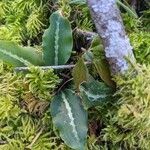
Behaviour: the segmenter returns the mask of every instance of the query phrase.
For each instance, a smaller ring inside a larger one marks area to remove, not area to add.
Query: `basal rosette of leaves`
[[[136,65],[134,69],[131,71],[127,73],[122,77],[116,77],[115,81],[116,79],[118,89],[115,95],[120,99],[116,100],[113,104],[107,106],[106,104],[105,108],[107,109],[107,113],[103,113],[104,122],[106,127],[102,130],[102,138],[105,142],[107,146],[108,147],[116,149],[133,149],[149,150],[150,144],[150,127],[149,129],[150,122],[150,91],[150,66],[148,65]],[[103,109],[98,108],[101,113]]]

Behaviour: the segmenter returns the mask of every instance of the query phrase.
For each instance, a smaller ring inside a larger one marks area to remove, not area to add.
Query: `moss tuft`
[[[147,65],[137,65],[136,64],[135,69],[133,69],[127,73],[122,77],[118,76],[116,79],[118,89],[115,95],[117,97],[119,97],[117,101],[112,104],[113,109],[114,110],[110,111],[110,105],[107,112],[104,116],[106,127],[102,130],[103,134],[102,137],[105,142],[110,144],[107,145],[117,148],[130,149],[135,150],[133,149],[149,150],[150,144],[150,127],[149,129],[150,123],[150,65],[146,66]]]

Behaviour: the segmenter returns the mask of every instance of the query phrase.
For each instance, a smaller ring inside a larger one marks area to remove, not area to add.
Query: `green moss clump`
[[[146,66],[147,65],[137,65],[134,67],[136,68],[131,71],[127,73],[122,77],[116,77],[116,80],[118,89],[115,95],[118,100],[117,100],[110,105],[111,104],[105,105],[105,111],[107,108],[107,113],[103,114],[103,120],[106,127],[102,130],[102,139],[107,143],[109,148],[110,147],[115,149],[122,148],[120,149],[135,150],[139,149],[144,150],[149,150],[150,144],[150,65]]]
[[[27,42],[27,41],[32,39],[32,40],[38,36],[43,32],[43,28],[44,29],[46,24],[48,24],[48,18],[50,10],[49,9],[49,5],[50,1],[48,0],[8,0],[10,1],[2,0],[0,3],[0,40],[8,40],[20,43],[23,42]]]
[[[50,101],[46,101],[51,99],[54,93],[54,90],[58,84],[59,78],[54,74],[53,70],[46,71],[42,70],[37,67],[30,67],[28,74],[22,73],[16,73],[8,66],[0,62],[0,150],[26,150],[24,149],[33,150],[47,150],[56,149],[65,150],[65,144],[61,141],[59,137],[57,137],[53,131],[53,126],[49,107]]]
[[[130,34],[130,37],[131,43],[134,49],[135,56],[138,62],[139,63],[146,64],[150,64],[150,33],[145,31],[137,31],[139,32],[134,32]]]
[[[60,82],[60,81],[57,75],[54,74],[53,69],[45,70],[45,71],[41,69],[38,67],[32,67],[29,69],[29,73],[25,76],[26,82],[29,86],[29,91],[35,95],[33,96],[35,96],[41,99],[47,100],[51,100],[52,97],[54,93],[54,91],[56,87]]]

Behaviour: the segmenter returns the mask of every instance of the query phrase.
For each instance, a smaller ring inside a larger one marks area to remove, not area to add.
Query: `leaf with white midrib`
[[[19,61],[25,65],[26,66],[31,65],[31,63],[26,60],[22,58],[17,56],[18,55],[12,54],[12,53],[7,51],[3,49],[4,50],[0,49],[0,52],[7,56],[17,60],[18,61]]]
[[[59,46],[59,42],[58,44],[59,40],[59,17],[56,23],[56,27],[55,36],[55,47],[54,45],[55,49],[55,65],[58,65],[58,56]]]
[[[73,116],[72,110],[66,97],[64,93],[62,93],[62,98],[65,104],[68,114],[70,121],[70,123],[69,123],[72,128],[73,133],[77,141],[79,142],[79,139],[78,134],[76,128],[75,121],[74,123],[75,119]]]
[[[53,122],[55,126],[58,130],[60,134],[60,136],[68,146],[74,149],[83,150],[85,149],[86,138],[87,134],[87,113],[84,109],[82,105],[81,100],[72,90],[67,89],[63,91],[58,93],[54,98],[51,104],[51,112],[53,120]]]
[[[100,82],[96,80],[90,76],[87,82],[82,83],[82,85],[80,87],[80,95],[82,99],[84,106],[86,109],[90,108],[94,106],[97,106],[110,100],[113,99],[113,89],[106,85],[105,83],[101,82]]]
[[[59,11],[57,11],[53,13],[52,14],[50,17],[50,26],[45,31],[43,35],[43,39],[42,43],[43,49],[43,59],[46,65],[62,65],[66,63],[70,57],[71,55],[73,44],[72,30],[71,27],[70,22],[64,17],[62,15]]]
[[[34,48],[30,47],[22,47],[17,45],[16,43],[9,41],[0,40],[0,59],[7,63],[8,63],[14,66],[28,66],[32,64],[32,65],[36,65],[38,66],[43,64],[42,61],[41,53],[37,52]]]

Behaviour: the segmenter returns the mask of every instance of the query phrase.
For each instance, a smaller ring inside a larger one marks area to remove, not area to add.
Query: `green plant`
[[[135,55],[138,62],[144,64],[149,64],[150,62],[150,33],[148,32],[142,31],[138,31],[140,32],[135,32],[131,34],[130,33],[130,38],[132,46],[133,46]]]
[[[37,67],[32,67],[29,69],[29,73],[26,75],[25,79],[28,81],[26,81],[29,86],[29,91],[31,92],[37,97],[41,99],[47,100],[51,99],[55,89],[56,85],[58,85],[60,81],[57,75],[55,75],[52,69],[50,69],[46,71],[43,70]]]
[[[51,107],[51,113],[53,118],[53,122],[56,127],[59,131],[61,137],[65,142],[67,145],[74,149],[81,149],[81,150],[85,148],[85,144],[87,132],[87,113],[84,109],[80,103],[80,97],[79,97],[72,91],[68,89],[65,90],[56,95],[52,102]]]
[[[97,36],[95,36],[88,51],[90,51],[93,55],[93,60],[92,60],[95,67],[96,71],[104,82],[111,87],[114,87],[114,84],[111,78],[110,70],[109,69],[109,65],[105,57],[104,51],[103,48],[101,39]]]
[[[70,0],[70,6],[72,9],[71,13],[70,11],[71,17],[70,15],[70,20],[73,20],[72,25],[82,30],[92,31],[93,27],[94,29],[90,14],[90,12],[87,6],[85,1],[81,0],[77,1],[72,0],[71,2]]]
[[[105,58],[101,40],[95,36],[87,51],[83,50],[76,52],[72,52],[73,42],[72,29],[78,28],[91,31],[95,28],[90,17],[90,13],[85,0],[61,0],[57,1],[41,0],[29,0],[25,1],[21,0],[11,0],[7,1],[3,0],[0,3],[0,38],[22,43],[24,45],[31,45],[38,44],[33,47],[41,47],[41,53],[35,48],[18,46],[14,43],[2,40],[0,42],[0,58],[8,64],[0,63],[0,149],[5,150],[22,150],[26,149],[33,150],[47,150],[56,149],[54,150],[86,149],[90,150],[109,149],[113,150],[120,149],[145,149],[150,146],[149,139],[149,75],[149,66],[137,66],[123,77],[119,76],[115,78],[117,83],[117,92],[113,97],[115,87],[110,75],[108,63]],[[148,24],[147,22],[137,18],[136,14],[125,1],[122,3],[118,0],[118,4],[128,12],[122,14],[126,28],[130,34],[130,38],[133,46],[137,61],[143,64],[149,64],[149,33],[143,31],[148,31],[148,27],[143,28],[142,23]],[[54,72],[52,69],[46,70],[33,66],[50,65],[63,65],[69,61],[69,65],[77,61],[71,75],[71,71],[65,70],[59,70]],[[14,66],[30,66],[27,72],[15,73],[8,63]],[[97,75],[95,79],[89,74],[95,71]],[[49,21],[50,25],[45,31],[42,38],[43,31],[48,25],[48,19],[50,13]],[[89,61],[90,66],[86,66],[84,60]],[[55,73],[65,78],[60,80]],[[91,62],[94,69],[91,71],[91,66]],[[145,18],[150,15],[146,13]],[[62,81],[58,88],[56,86]],[[91,121],[95,121],[91,126]]]
[[[14,73],[13,68],[7,69],[10,68],[1,62],[0,65],[0,124],[0,143],[1,141],[0,149],[7,150],[12,150],[19,149],[17,150],[32,149],[36,150],[41,149],[48,150],[54,148],[63,150],[66,146],[62,143],[60,143],[60,139],[56,136],[52,130],[53,128],[52,121],[48,111],[47,110],[49,103],[46,99],[47,98],[43,99],[41,92],[44,86],[44,91],[47,95],[49,99],[52,98],[53,91],[57,85],[59,79],[53,72],[52,70],[46,71],[41,70],[36,67],[32,67],[29,73],[26,74],[22,73]],[[39,97],[36,95],[39,94]]]
[[[17,66],[28,66],[32,64],[35,65],[42,65],[43,63],[41,59],[42,59],[41,53],[38,53],[34,48],[30,47],[21,47],[14,43],[9,41],[0,41],[0,59],[12,65]]]
[[[73,43],[72,32],[70,24],[68,20],[64,17],[62,15],[60,12],[55,12],[51,15],[50,20],[50,27],[46,30],[45,31],[43,37],[43,53],[41,53],[35,52],[37,51],[33,48],[29,47],[20,47],[15,44],[15,43],[7,41],[0,41],[0,59],[9,63],[10,63],[15,66],[21,66],[40,65],[56,65],[65,64],[68,60],[70,57],[72,51]],[[42,59],[42,54],[43,54],[43,58]]]
[[[103,122],[106,127],[102,130],[101,137],[103,142],[104,141],[107,145],[107,147],[110,147],[116,149],[120,148],[121,149],[142,149],[148,150],[150,145],[150,141],[149,137],[150,133],[149,126],[149,109],[150,107],[149,102],[150,98],[149,94],[150,76],[149,71],[150,73],[150,66],[142,65],[135,65],[135,68],[131,68],[133,69],[127,73],[122,77],[119,76],[115,78],[117,85],[117,89],[118,89],[115,95],[116,96],[118,97],[111,105],[106,103],[105,110],[107,110],[107,112],[102,110],[99,106],[99,112],[101,112],[103,117]]]
[[[72,33],[70,24],[68,20],[64,18],[61,14],[61,12],[56,12],[52,14],[50,18],[50,27],[44,32],[43,39],[43,59],[45,60],[45,64],[48,65],[56,65],[65,64],[68,60],[70,57],[73,45]]]
[[[119,6],[120,6],[125,10],[126,10],[127,13],[131,16],[133,16],[131,17],[137,19],[138,17],[134,9],[131,7],[130,6],[126,1],[122,2],[121,0],[116,0]],[[125,4],[124,5],[124,3],[125,3]]]
[[[85,81],[83,77],[86,75],[83,75],[88,73],[81,70],[77,69],[77,67],[81,68],[80,67],[81,60],[80,59],[74,71],[74,74],[80,74],[80,78],[80,80],[76,80],[76,78],[74,78],[78,89],[78,85],[80,90],[78,90],[78,94],[76,93],[71,89],[65,89],[58,92],[54,97],[51,104],[51,110],[52,118],[53,122],[56,127],[56,129],[58,129],[60,136],[68,146],[74,149],[80,149],[82,150],[86,148],[87,127],[87,109],[88,109],[101,104],[104,101],[106,101],[112,98],[112,94],[113,92],[110,87],[109,87],[103,83],[96,81],[92,78],[88,77],[87,80],[90,83],[83,83],[81,82]]]
[[[0,30],[0,40],[8,40],[21,43],[22,42],[26,41],[31,40],[37,36],[39,36],[39,33],[43,32],[43,30],[45,26],[48,22],[47,15],[49,11],[49,5],[50,1],[48,0],[41,0],[43,1],[35,0],[26,0],[28,1],[20,0],[11,0],[7,1],[3,0],[0,3],[1,12],[0,19],[1,23]]]
[[[141,16],[142,19],[143,29],[149,32],[150,30],[149,24],[150,10],[148,9],[142,12],[142,18]],[[150,3],[148,1],[147,3],[147,8],[149,8],[150,7]]]
[[[128,13],[122,13],[121,16],[122,14],[123,21],[125,25],[126,30],[128,33],[132,33],[134,30],[134,32],[138,32],[138,31],[142,24],[141,18],[135,18],[131,17]]]
[[[74,81],[75,87],[79,93],[79,88],[82,83],[87,81],[88,79],[88,77],[89,75],[87,66],[84,64],[84,62],[83,58],[80,58],[76,64],[73,70],[72,74]]]

